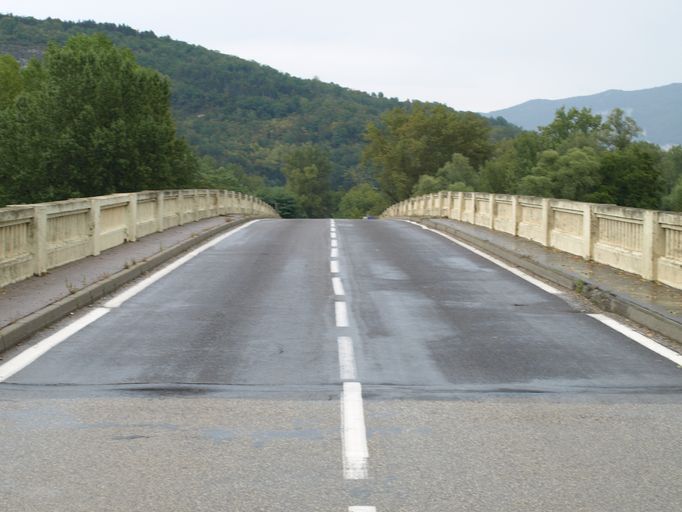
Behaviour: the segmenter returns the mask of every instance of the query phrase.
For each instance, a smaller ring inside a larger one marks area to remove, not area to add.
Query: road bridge
[[[0,494],[5,510],[247,511],[535,511],[677,511],[682,505],[681,471],[682,377],[679,355],[665,350],[652,351],[572,294],[470,250],[437,233],[401,220],[295,220],[265,219],[241,225],[72,316],[8,353],[0,367]]]

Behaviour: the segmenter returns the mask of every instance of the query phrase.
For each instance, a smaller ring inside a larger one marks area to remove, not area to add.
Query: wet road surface
[[[559,295],[547,292],[435,234],[401,221],[264,220],[251,224],[205,250],[116,307],[99,304],[103,314],[0,384],[0,509],[12,510],[363,511],[387,511],[682,510],[682,435],[682,368],[598,322]]]

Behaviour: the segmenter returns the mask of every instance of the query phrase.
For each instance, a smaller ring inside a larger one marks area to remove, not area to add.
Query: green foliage
[[[439,169],[434,176],[430,175],[422,175],[413,189],[412,195],[419,195],[437,192],[442,190],[461,191],[475,191],[479,181],[479,177],[475,170],[470,164],[468,158],[456,152],[450,160]]]
[[[366,133],[367,146],[364,153],[365,160],[374,164],[379,170],[377,179],[383,191],[394,200],[401,200],[409,196],[420,175],[433,174],[449,160],[454,153],[460,153],[468,158],[474,167],[480,166],[491,154],[492,148],[489,138],[490,128],[488,122],[477,114],[457,112],[443,105],[434,104],[414,103],[410,109],[398,108],[390,111],[383,115],[380,124],[370,124]]]
[[[682,146],[675,146],[663,153],[660,165],[662,178],[664,181],[665,192],[669,194],[682,177]]]
[[[365,216],[376,216],[381,214],[391,203],[390,199],[367,183],[363,183],[353,187],[343,195],[340,201],[339,208],[335,216],[343,218],[361,218]]]
[[[283,172],[287,179],[286,189],[293,194],[306,217],[315,218],[328,217],[333,210],[332,199],[330,184],[331,164],[327,151],[323,148],[310,144],[304,144],[292,150],[286,159]]]
[[[19,63],[11,55],[0,55],[0,83],[3,87],[0,87],[0,109],[5,109],[12,105],[16,97],[22,91],[22,81]]]
[[[579,110],[573,107],[567,111],[564,107],[557,110],[554,120],[548,125],[539,129],[540,134],[546,148],[555,148],[561,144],[576,137],[580,138],[582,137],[595,135],[601,126],[601,116],[592,114],[590,109],[584,108]]]
[[[377,119],[382,112],[403,105],[400,101],[349,89],[315,80],[299,79],[260,64],[164,37],[157,37],[153,32],[139,32],[126,26],[88,21],[75,23],[0,15],[0,50],[24,57],[44,52],[50,41],[64,43],[71,35],[104,33],[116,44],[130,49],[141,65],[158,70],[172,81],[172,106],[179,133],[201,155],[211,156],[221,166],[237,165],[248,174],[257,174],[274,183],[284,183],[281,164],[268,156],[277,145],[294,146],[310,143],[327,148],[332,167],[330,178],[333,188],[351,186],[345,176],[346,170],[358,164],[362,146],[362,135],[368,123]]]
[[[615,108],[609,115],[601,128],[600,139],[608,148],[614,148],[619,150],[623,150],[641,133],[641,129],[633,119],[625,115],[624,111],[619,108]]]
[[[579,201],[587,200],[600,184],[600,160],[596,152],[590,147],[583,148],[572,148],[563,155],[554,150],[546,150],[540,154],[539,161],[530,174],[521,179],[519,186],[519,193],[529,195],[541,195],[547,197],[557,197]]]
[[[176,188],[191,185],[197,170],[196,158],[184,142],[176,138],[169,103],[170,92],[168,80],[155,72],[138,66],[129,50],[118,48],[103,36],[75,36],[62,47],[50,45],[41,63],[34,63],[26,69],[26,87],[17,95],[13,103],[0,111],[0,175],[6,194],[13,202],[33,202],[157,188]]]
[[[640,131],[636,123],[619,109],[615,109],[603,120],[588,109],[560,108],[551,123],[535,132],[523,132],[510,139],[502,139],[495,145],[493,155],[481,166],[457,167],[451,162],[434,172],[430,170],[421,174],[412,190],[412,194],[424,194],[445,190],[478,190],[499,193],[512,193],[593,202],[614,203],[630,207],[680,209],[682,190],[682,148],[676,146],[665,153],[656,145],[635,141]],[[386,147],[391,147],[385,136],[383,140],[374,133],[369,137],[376,147],[373,151],[387,153]],[[376,145],[377,140],[384,145]]]
[[[682,211],[682,176],[672,189],[671,192],[664,197],[662,203],[662,207],[664,210],[677,211]]]
[[[285,187],[281,186],[276,186],[272,187],[268,187],[259,191],[259,196],[276,210],[282,218],[297,218],[304,217],[305,213],[300,205],[297,197],[289,190]]]
[[[625,150],[606,152],[602,158],[600,172],[602,179],[602,186],[599,192],[607,195],[613,203],[626,206],[655,209],[660,208],[664,184],[660,170],[661,151],[659,147],[645,142],[631,143]]]

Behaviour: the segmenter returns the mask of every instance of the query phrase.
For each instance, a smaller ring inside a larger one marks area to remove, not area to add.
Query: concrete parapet
[[[98,255],[102,251],[175,226],[205,218],[228,214],[241,214],[257,217],[279,217],[275,210],[258,198],[224,190],[166,190],[119,194],[28,205],[13,205],[0,209],[0,287],[36,275],[42,274],[53,268],[92,255]]]
[[[444,217],[506,233],[540,243],[545,246],[576,255],[677,288],[682,290],[682,213],[666,212],[549,198],[469,192],[443,192],[409,199],[388,208],[382,217]],[[429,209],[435,197],[439,198],[438,207]]]

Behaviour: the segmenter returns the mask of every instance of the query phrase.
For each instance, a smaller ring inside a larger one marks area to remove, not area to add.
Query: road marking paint
[[[355,360],[353,342],[350,337],[340,336],[337,341],[338,345],[338,351],[340,375],[340,381],[353,381],[357,380],[357,369]]]
[[[335,304],[335,309],[336,327],[348,327],[349,325],[347,308],[346,303],[338,300]]]
[[[336,239],[337,237],[336,238],[336,234],[335,232],[331,232],[330,235],[332,240]]]
[[[332,274],[336,274],[339,273],[339,264],[338,260],[334,260],[330,261],[330,270]]]
[[[412,224],[439,235],[482,257],[521,278],[548,293],[558,295],[563,293],[561,290],[549,285],[534,277],[522,271],[517,268],[513,267],[494,257],[472,246],[453,237],[434,229],[422,225],[413,221],[404,221]]]
[[[376,512],[376,507],[372,506],[350,506],[349,508],[349,512]]]
[[[126,301],[142,291],[146,288],[204,251],[216,245],[236,233],[258,221],[258,218],[215,238],[195,249],[163,268],[155,272],[150,276],[117,295],[103,305],[107,308],[115,308],[120,306]]]
[[[682,355],[656,342],[650,338],[632,329],[628,326],[603,314],[589,314],[587,315],[615,330],[636,342],[680,366],[682,366]]]
[[[340,277],[334,277],[332,278],[332,282],[334,293],[335,295],[340,296],[344,296],[345,294],[344,288],[342,283]]]
[[[331,242],[331,246],[332,248],[336,248],[338,247],[338,243],[336,239],[332,239]]]
[[[47,352],[90,324],[94,322],[106,314],[110,312],[109,308],[99,307],[94,309],[82,317],[78,319],[24,351],[0,366],[0,382],[3,382],[36,360]]]
[[[342,410],[343,448],[344,479],[364,479],[368,477],[368,453],[361,384],[357,382],[344,382],[341,403]]]
[[[338,248],[332,248],[331,251],[331,258],[338,258]]]

